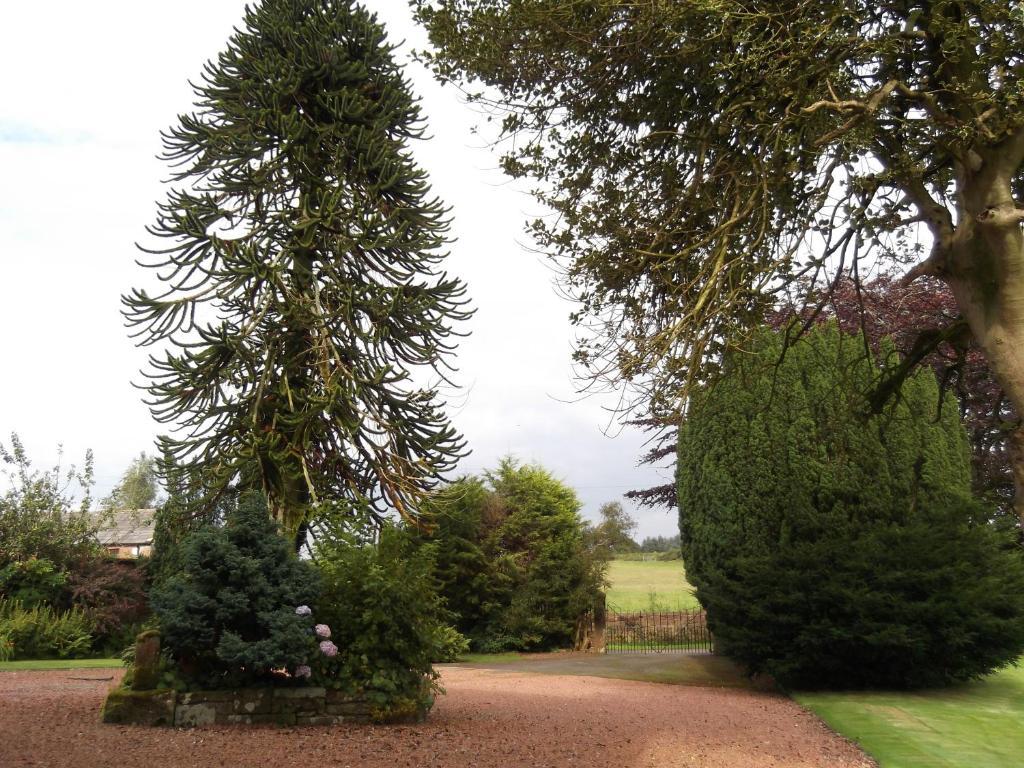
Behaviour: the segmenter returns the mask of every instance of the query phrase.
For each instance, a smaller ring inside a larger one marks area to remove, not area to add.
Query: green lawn
[[[690,585],[686,580],[682,561],[641,561],[613,560],[610,564],[608,574],[610,585],[607,595],[607,603],[610,609],[622,611],[695,609],[699,607]]]
[[[65,659],[47,660],[27,660],[0,662],[0,672],[7,671],[28,671],[74,669],[105,668],[119,668],[123,666],[121,659],[111,658],[103,659],[75,659],[69,660]]]
[[[878,761],[882,768],[1006,768],[1024,763],[1024,667],[1014,667],[997,673],[982,681],[946,689],[912,693],[799,693],[793,697],[823,719],[836,731],[855,741]]]

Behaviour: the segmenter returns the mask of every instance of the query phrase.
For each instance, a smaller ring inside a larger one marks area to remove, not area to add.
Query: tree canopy
[[[440,79],[464,84],[473,99],[497,111],[506,171],[536,180],[538,196],[557,214],[530,224],[539,244],[564,264],[566,287],[579,299],[582,339],[576,357],[589,377],[635,388],[635,405],[660,417],[679,412],[689,389],[713,373],[727,347],[736,346],[778,305],[830,285],[839,274],[858,279],[881,260],[906,266],[906,281],[930,275],[949,285],[959,313],[927,336],[934,344],[973,335],[1017,414],[1024,410],[1024,177],[1020,171],[1024,155],[1024,8],[1019,0],[800,0],[687,0],[679,2],[520,0],[415,0],[435,50],[424,54]],[[1024,431],[1013,421],[1017,496],[1024,505]]]
[[[128,466],[119,481],[112,490],[109,496],[103,499],[102,506],[107,509],[122,510],[135,510],[151,508],[156,504],[160,493],[156,459],[141,452]]]
[[[161,451],[180,471],[192,470],[212,504],[236,480],[267,493],[272,514],[294,535],[323,504],[413,516],[422,496],[461,455],[462,441],[442,412],[429,378],[445,380],[455,321],[466,318],[463,284],[442,271],[449,220],[407,148],[425,132],[420,110],[377,18],[352,0],[267,0],[247,7],[243,22],[195,86],[196,107],[164,134],[164,159],[173,167],[171,188],[150,231],[157,244],[145,249],[163,285],[155,295],[140,287],[124,298],[126,316],[143,343],[159,347],[148,373],[149,404],[156,419],[180,429],[180,436],[162,438]]]
[[[0,496],[0,569],[20,561],[45,559],[61,568],[73,561],[94,555],[99,549],[95,535],[102,521],[89,513],[91,487],[93,483],[93,455],[87,450],[82,467],[58,465],[48,470],[35,469],[19,436],[12,433],[9,448],[0,443],[0,473],[9,485]],[[83,495],[76,501],[75,496],[76,488]]]

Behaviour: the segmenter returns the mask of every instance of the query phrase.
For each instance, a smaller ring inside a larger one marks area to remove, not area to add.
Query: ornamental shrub
[[[0,569],[0,598],[16,601],[29,608],[39,605],[58,603],[61,599],[68,581],[68,574],[61,570],[49,559],[33,557],[25,560],[11,562]]]
[[[784,685],[804,687],[921,687],[977,677],[1015,660],[1024,650],[1024,561],[1009,539],[989,524],[989,512],[971,499],[968,442],[952,399],[942,400],[933,373],[922,369],[906,382],[898,399],[880,414],[871,414],[864,397],[884,369],[865,354],[863,341],[824,325],[782,352],[782,339],[766,330],[748,348],[725,357],[721,381],[694,396],[679,441],[678,482],[682,552],[720,650],[759,672],[768,672]]]
[[[373,525],[348,523],[344,529],[329,529],[315,542],[314,557],[320,568],[323,590],[313,618],[329,627],[337,655],[318,654],[313,663],[313,682],[365,696],[382,715],[414,714],[424,707],[429,707],[439,689],[431,662],[451,652],[451,644],[458,644],[445,620],[445,611],[432,581],[435,553],[434,548],[417,546],[407,531],[387,523],[378,532]]]
[[[243,495],[222,527],[209,526],[186,537],[181,546],[181,571],[153,588],[150,601],[159,621],[163,644],[177,664],[184,681],[192,687],[237,687],[267,681],[274,669],[291,668],[308,662],[315,651],[308,618],[296,615],[296,606],[314,602],[318,594],[317,573],[311,564],[298,559],[269,516],[263,494],[252,492]]]
[[[120,653],[125,646],[133,642],[141,624],[150,614],[145,582],[145,564],[135,561],[113,560],[106,558],[86,558],[72,565],[67,584],[71,604],[84,612],[93,626],[93,648],[106,655]]]

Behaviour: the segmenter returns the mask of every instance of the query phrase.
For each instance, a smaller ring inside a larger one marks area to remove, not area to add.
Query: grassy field
[[[1015,667],[1000,672],[982,681],[946,689],[912,693],[798,693],[793,697],[828,723],[834,730],[855,741],[878,761],[882,768],[1003,768],[1021,764],[1024,759],[1024,667]]]
[[[27,660],[0,662],[0,672],[7,671],[29,671],[75,669],[106,668],[119,668],[123,666],[121,659],[111,658],[106,659],[40,660]]]
[[[610,585],[607,595],[608,608],[622,611],[659,610],[665,611],[700,608],[686,579],[682,561],[637,561],[615,560],[610,563],[608,574]]]

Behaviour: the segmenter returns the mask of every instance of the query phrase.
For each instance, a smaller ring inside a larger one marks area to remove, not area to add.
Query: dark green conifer
[[[865,356],[863,341],[828,326],[812,331],[782,355],[782,338],[765,330],[750,348],[727,356],[722,380],[694,397],[680,435],[678,471],[681,540],[688,575],[706,609],[719,649],[757,671],[769,672],[786,685],[806,687],[923,686],[976,677],[1015,660],[1024,649],[1024,558],[971,497],[968,440],[951,396],[942,401],[934,374],[924,369],[909,378],[897,402],[881,414],[871,414],[864,394],[881,373],[875,361]]]
[[[158,420],[181,428],[180,437],[164,438],[162,448],[179,467],[205,479],[205,498],[214,499],[237,481],[265,490],[273,516],[292,534],[300,532],[322,504],[379,511],[389,507],[414,518],[421,497],[459,457],[463,444],[438,406],[435,388],[423,385],[427,374],[445,376],[454,322],[467,317],[462,283],[440,271],[449,224],[445,207],[431,195],[425,174],[413,163],[407,144],[425,131],[419,108],[376,18],[352,0],[265,0],[248,8],[243,23],[222,53],[205,67],[195,109],[164,135],[165,159],[173,165],[172,187],[150,232],[167,245],[147,250],[164,286],[154,295],[140,288],[124,298],[126,317],[144,344],[169,344],[170,351],[151,358],[149,405]]]

